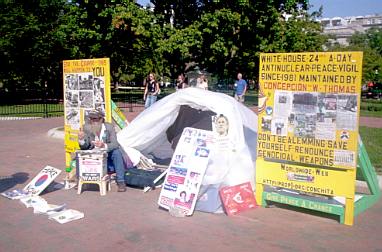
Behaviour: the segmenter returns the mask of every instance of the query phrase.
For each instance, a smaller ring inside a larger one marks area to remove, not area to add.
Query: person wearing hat
[[[114,127],[111,123],[105,122],[103,112],[99,110],[93,110],[88,113],[88,121],[84,124],[83,129],[81,127],[78,134],[78,142],[81,150],[88,150],[97,148],[106,150],[108,154],[108,169],[112,167],[115,169],[111,170],[116,172],[116,179],[118,187],[118,192],[126,192],[125,175],[125,168],[123,156],[119,145]]]

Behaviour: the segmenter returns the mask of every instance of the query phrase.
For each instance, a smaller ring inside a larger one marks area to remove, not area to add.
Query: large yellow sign
[[[69,60],[63,61],[64,100],[65,126],[65,139],[66,161],[66,167],[70,165],[71,158],[70,154],[79,149],[77,135],[79,130],[86,118],[87,113],[93,109],[97,109],[104,112],[106,121],[111,122],[110,76],[109,58],[101,58],[99,59]]]
[[[257,201],[261,202],[262,185],[266,185],[285,188],[308,193],[333,196],[342,196],[348,199],[354,199],[355,170],[357,158],[359,113],[362,70],[362,52],[324,52],[320,53],[300,53],[260,54],[260,62],[259,81],[260,85],[259,106],[258,152],[256,181],[258,185],[257,190]]]

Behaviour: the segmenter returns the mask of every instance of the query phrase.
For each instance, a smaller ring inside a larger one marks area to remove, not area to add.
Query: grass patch
[[[382,111],[375,111],[361,110],[360,116],[367,117],[377,117],[381,118],[382,116]]]
[[[361,109],[360,114],[361,116],[372,117],[382,117],[382,100],[370,99],[362,99],[361,102]]]
[[[369,157],[376,171],[379,175],[382,175],[382,144],[381,146],[382,140],[382,128],[373,128],[362,126],[359,129],[360,134],[364,145],[367,151]]]

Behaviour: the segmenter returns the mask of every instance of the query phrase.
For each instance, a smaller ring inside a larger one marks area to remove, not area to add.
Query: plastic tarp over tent
[[[125,128],[117,134],[118,140],[123,149],[130,155],[132,149],[140,152],[149,153],[154,151],[162,146],[169,144],[166,132],[174,123],[178,116],[179,111],[182,105],[187,105],[194,109],[205,111],[212,111],[218,115],[222,114],[228,118],[229,124],[228,138],[230,143],[227,149],[211,152],[210,159],[202,184],[206,185],[211,184],[234,185],[250,181],[254,189],[255,177],[256,145],[257,141],[257,115],[245,106],[238,102],[233,98],[225,94],[208,91],[196,88],[186,88],[167,96],[155,103],[150,107],[142,112]],[[169,157],[171,159],[172,152]]]

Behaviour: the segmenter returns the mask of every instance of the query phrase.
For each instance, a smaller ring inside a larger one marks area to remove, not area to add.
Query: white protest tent
[[[234,185],[250,181],[254,189],[255,181],[256,145],[257,141],[257,115],[245,106],[229,96],[224,94],[195,88],[185,88],[165,97],[155,103],[150,107],[139,114],[127,127],[120,131],[117,135],[118,140],[122,148],[127,152],[134,163],[138,161],[134,154],[136,151],[148,153],[159,148],[168,142],[166,131],[176,121],[181,105],[187,105],[192,108],[204,111],[212,111],[218,115],[221,114],[225,115],[229,121],[229,128],[228,137],[230,142],[230,146],[229,150],[212,152],[210,156],[210,160],[202,184],[205,185],[211,184]]]

